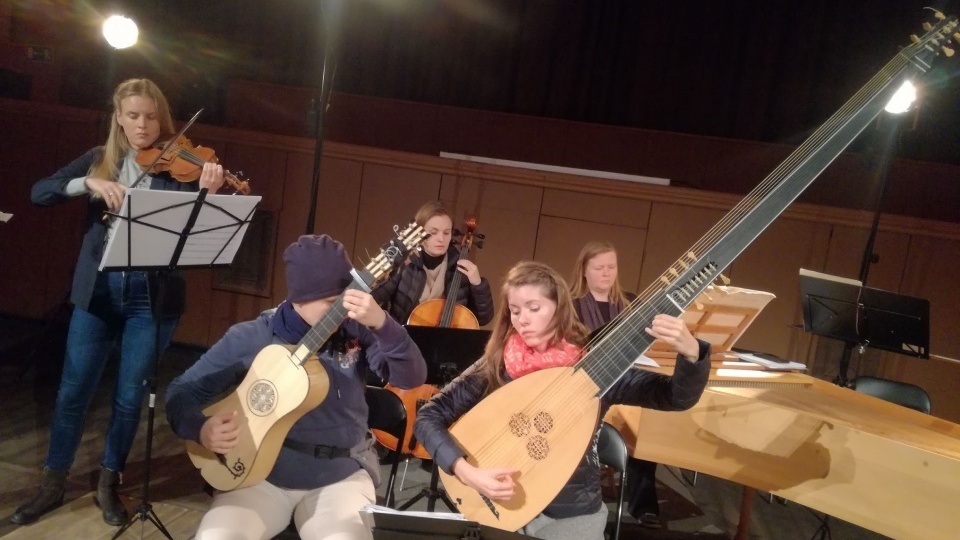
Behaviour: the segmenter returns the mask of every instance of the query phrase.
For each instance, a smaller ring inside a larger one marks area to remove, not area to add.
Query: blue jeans
[[[163,319],[158,326],[151,312],[148,283],[144,272],[109,272],[99,274],[93,299],[88,310],[74,308],[69,328],[63,371],[51,425],[50,443],[46,466],[54,470],[68,470],[73,463],[83,432],[86,414],[115,343],[120,338],[120,359],[102,465],[114,471],[123,470],[138,428],[147,378],[151,376],[154,368],[156,344],[162,352],[170,342],[179,318]]]

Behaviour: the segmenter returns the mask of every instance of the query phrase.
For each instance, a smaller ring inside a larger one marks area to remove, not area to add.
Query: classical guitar
[[[455,271],[445,298],[424,301],[413,310],[407,321],[408,325],[437,327],[479,329],[479,324],[475,314],[466,307],[457,302],[457,295],[463,275],[461,271]],[[384,387],[399,396],[407,411],[407,424],[401,451],[422,459],[432,459],[425,449],[413,435],[413,426],[419,409],[434,395],[440,391],[436,385],[425,384],[407,391],[388,384]],[[466,220],[465,225],[466,233],[462,236],[459,249],[459,259],[467,258],[472,247],[482,248],[483,235],[476,234],[477,220],[472,217]],[[397,437],[379,430],[372,430],[378,441],[387,448],[393,449],[397,447]],[[449,382],[456,374],[444,378],[444,383]]]
[[[189,457],[210,485],[222,491],[253,485],[265,479],[273,467],[288,431],[304,414],[320,405],[326,396],[329,385],[328,377],[316,354],[347,316],[341,295],[296,346],[268,345],[257,354],[243,381],[232,394],[203,410],[206,416],[237,411],[241,430],[239,443],[226,454],[215,453],[192,441],[186,442]],[[347,288],[369,291],[371,286],[384,276],[428,235],[418,224],[412,223],[402,231],[395,230],[397,237],[385,244],[377,255],[361,271],[353,270],[353,281]]]
[[[515,467],[519,472],[514,478],[518,492],[510,501],[492,501],[441,470],[441,478],[450,498],[468,520],[510,531],[519,529],[539,514],[565,485],[596,435],[601,396],[632,366],[634,360],[649,347],[654,339],[643,331],[658,312],[678,315],[764,230],[784,211],[881,111],[905,80],[926,73],[935,57],[953,52],[943,47],[952,34],[960,42],[956,18],[948,18],[938,13],[939,23],[928,26],[928,32],[900,50],[886,66],[703,237],[677,260],[601,333],[589,343],[582,359],[573,367],[544,369],[510,382],[489,395],[454,424],[450,431],[472,464],[480,468]]]

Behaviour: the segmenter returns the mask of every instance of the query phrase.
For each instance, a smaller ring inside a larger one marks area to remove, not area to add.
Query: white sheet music
[[[127,190],[122,207],[110,225],[107,243],[99,269],[137,267],[163,267],[169,265],[198,198],[198,192],[182,192],[143,190]],[[207,195],[196,221],[190,230],[176,266],[180,267],[226,265],[232,262],[247,228],[255,207],[261,201],[261,196]]]

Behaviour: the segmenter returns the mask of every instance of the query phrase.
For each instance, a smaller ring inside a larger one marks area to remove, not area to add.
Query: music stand
[[[149,482],[157,384],[156,375],[161,354],[159,333],[167,278],[177,268],[215,268],[229,265],[240,246],[241,241],[261,196],[210,195],[205,188],[197,192],[156,191],[140,189],[127,190],[120,212],[110,214],[114,219],[108,231],[108,238],[99,270],[158,270],[159,284],[154,314],[156,323],[154,358],[152,369],[144,383],[148,388],[148,423],[146,439],[145,469],[141,501],[128,521],[111,538],[116,539],[136,521],[151,521],[166,538],[173,539],[149,504]]]
[[[491,332],[487,330],[405,325],[408,334],[420,350],[427,364],[427,376],[426,383],[441,387],[461,373],[482,356]],[[439,486],[439,475],[437,467],[434,462],[431,467],[431,477],[429,486],[400,506],[397,510],[405,510],[426,496],[428,511],[434,512],[436,500],[441,500],[451,511],[456,512],[456,507]]]
[[[446,539],[451,540],[518,540],[534,538],[520,533],[506,531],[474,522],[460,519],[450,519],[413,515],[400,512],[385,512],[369,511],[372,521],[371,531],[374,540],[410,540],[426,538],[440,540]]]
[[[929,357],[929,303],[927,299],[918,298],[864,286],[858,281],[800,269],[800,285],[803,304],[804,330],[813,334],[843,341],[859,348],[860,352],[869,347],[925,359]],[[838,383],[845,386],[848,359],[841,361]]]

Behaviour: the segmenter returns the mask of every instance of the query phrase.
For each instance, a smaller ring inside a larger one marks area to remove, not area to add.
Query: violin
[[[164,151],[167,146],[167,142],[158,142],[139,151],[136,157],[136,162],[144,169],[150,168],[150,172],[168,172],[175,179],[181,182],[189,182],[198,180],[201,174],[203,165],[208,162],[219,163],[213,149],[194,145],[187,137],[181,135]],[[249,181],[241,179],[229,171],[224,170],[224,179],[236,192],[246,195],[250,193]]]

